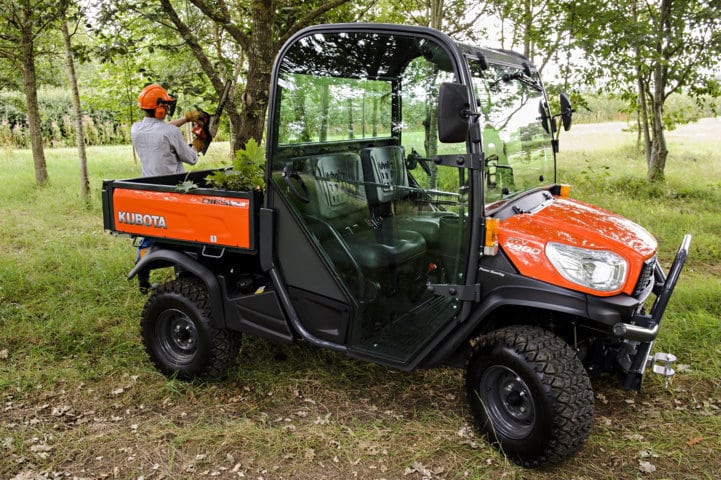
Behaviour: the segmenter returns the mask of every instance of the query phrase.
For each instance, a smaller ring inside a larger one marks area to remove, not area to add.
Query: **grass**
[[[140,175],[128,147],[93,148],[89,151],[92,197],[87,204],[79,198],[78,168],[73,150],[47,150],[50,185],[36,188],[29,151],[0,150],[0,397],[4,414],[0,420],[0,478],[49,478],[62,475],[89,478],[365,478],[581,479],[642,478],[714,478],[721,469],[721,359],[721,268],[721,221],[717,213],[721,194],[721,154],[710,132],[718,131],[718,123],[707,121],[671,134],[666,184],[646,186],[644,161],[634,148],[634,136],[612,126],[577,126],[561,138],[560,178],[573,186],[573,196],[623,214],[643,225],[659,239],[661,261],[668,266],[685,232],[694,234],[690,259],[668,309],[656,350],[675,352],[684,366],[667,390],[659,378],[649,376],[640,394],[618,391],[611,380],[596,380],[596,421],[587,445],[579,454],[552,470],[528,471],[509,463],[470,430],[460,370],[446,369],[401,373],[302,345],[285,346],[246,336],[238,363],[223,382],[189,384],[163,377],[152,368],[140,344],[138,325],[143,298],[125,277],[135,258],[129,239],[103,233],[100,200],[101,179]],[[201,168],[224,161],[222,146],[213,145]]]

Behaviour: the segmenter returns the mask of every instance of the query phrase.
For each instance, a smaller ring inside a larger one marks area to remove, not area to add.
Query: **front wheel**
[[[588,375],[572,348],[557,336],[540,328],[524,326],[513,326],[492,332],[479,338],[469,358],[466,375],[467,395],[477,428],[498,448],[511,459],[526,467],[536,467],[561,461],[578,451],[584,444],[593,422],[593,392]]]
[[[176,376],[184,381],[199,378],[210,379],[221,375],[231,367],[236,360],[240,345],[240,334],[229,330],[215,328],[211,322],[211,310],[209,305],[207,292],[204,285],[192,279],[181,279],[166,283],[157,288],[147,301],[143,310],[141,322],[141,335],[147,353],[157,368],[167,376]]]

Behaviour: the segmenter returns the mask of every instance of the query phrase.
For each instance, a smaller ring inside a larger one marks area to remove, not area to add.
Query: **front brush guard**
[[[635,355],[623,383],[623,387],[628,390],[640,390],[641,380],[645,369],[648,364],[649,355],[654,341],[657,336],[664,313],[687,258],[692,235],[686,234],[669,270],[668,276],[665,276],[661,268],[657,262],[654,273],[655,283],[653,290],[657,297],[648,315],[640,313],[635,314],[631,323],[618,322],[612,327],[615,335],[626,340],[638,342]]]

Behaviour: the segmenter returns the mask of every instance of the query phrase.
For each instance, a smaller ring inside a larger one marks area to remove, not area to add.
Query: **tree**
[[[57,17],[59,11],[63,11],[66,1],[31,0],[0,0],[0,56],[8,60],[21,71],[23,82],[23,90],[26,98],[28,127],[34,164],[36,183],[41,186],[48,182],[48,175],[42,140],[40,116],[37,94],[37,76],[35,62],[36,53],[35,48],[37,36],[50,27]]]
[[[394,0],[392,1],[377,1],[372,10],[378,21],[390,21],[396,23],[409,23],[424,26],[428,26],[444,32],[453,37],[462,37],[471,40],[477,40],[482,32],[479,26],[479,20],[488,16],[488,2],[479,6],[477,2],[465,0]]]
[[[371,11],[379,21],[407,22],[422,26],[427,26],[444,32],[453,37],[464,37],[470,40],[476,39],[479,32],[478,23],[479,19],[487,15],[487,3],[480,7],[472,8],[473,3],[465,0],[397,0],[392,2],[378,2]],[[425,155],[430,158],[436,156],[438,140],[437,133],[437,116],[431,110],[437,101],[429,97],[425,103],[426,107],[424,124],[424,139]],[[436,188],[438,181],[438,166],[432,163],[430,169],[429,188]],[[434,81],[437,72],[425,72],[431,85]],[[437,92],[429,84],[426,93],[430,96],[437,96]]]
[[[605,88],[623,91],[637,113],[644,141],[647,164],[647,177],[649,181],[662,181],[669,152],[664,133],[669,127],[669,119],[663,111],[670,94],[683,92],[703,102],[704,95],[719,96],[721,92],[719,77],[721,70],[718,59],[721,54],[721,2],[716,0],[624,0],[617,2],[600,2],[582,1],[574,5],[578,21],[585,21],[583,27],[584,36],[575,40],[587,53],[589,61],[588,78],[595,79],[599,78],[608,79]]]
[[[238,49],[243,52],[247,68],[244,89],[240,96],[240,110],[234,126],[236,130],[235,148],[242,148],[250,138],[262,141],[269,98],[269,86],[273,59],[284,42],[302,28],[322,19],[326,13],[349,2],[349,0],[315,0],[311,1],[289,0],[283,3],[270,0],[254,0],[250,2],[217,2],[209,0],[190,0],[200,11],[228,34]],[[234,77],[224,82],[214,67],[209,63],[192,31],[183,23],[175,12],[170,0],[160,0],[164,10],[168,14],[185,41],[191,48],[203,70],[210,80],[221,100],[228,95],[224,94],[228,82],[236,82]],[[234,97],[227,98],[232,125],[233,119]]]
[[[98,35],[104,38],[106,60],[115,60],[130,54],[143,56],[152,51],[160,59],[170,53],[174,55],[190,54],[203,75],[198,75],[197,68],[188,68],[188,62],[183,63],[184,73],[202,79],[209,91],[202,94],[203,98],[217,102],[216,112],[227,113],[230,125],[231,146],[233,150],[241,149],[248,139],[262,140],[269,97],[268,88],[273,60],[283,42],[300,29],[315,22],[320,22],[342,5],[351,5],[350,0],[275,1],[271,0],[232,0],[221,2],[206,0],[191,0],[184,2],[173,0],[123,0],[102,3]],[[151,64],[143,67],[145,77],[160,83],[169,78],[166,71],[151,71]],[[124,46],[116,49],[117,39],[112,30],[124,32]],[[190,78],[177,76],[167,84],[181,86]],[[215,117],[211,122],[211,132],[218,128]]]
[[[179,107],[186,108],[196,103],[203,104],[210,101],[215,92],[205,76],[197,71],[195,58],[166,16],[157,0],[150,2],[143,0],[122,0],[101,3],[95,17],[89,18],[94,56],[99,62],[96,73],[85,80],[93,88],[86,88],[86,92],[92,89],[92,95],[86,95],[84,99],[87,107],[107,109],[117,112],[129,127],[141,114],[137,106],[137,97],[141,89],[148,83],[159,83],[168,89],[169,93],[179,99]],[[215,46],[211,22],[196,14],[189,24],[205,45]],[[225,61],[222,57],[210,55],[209,62],[217,66]]]
[[[84,200],[88,201],[90,192],[85,143],[84,131],[82,119],[83,115],[80,101],[80,97],[73,56],[73,52],[71,40],[71,35],[68,26],[67,12],[64,13],[61,23],[61,29],[63,37],[65,52],[67,72],[72,94],[72,99],[75,121],[76,138],[80,165],[80,190],[81,196]]]

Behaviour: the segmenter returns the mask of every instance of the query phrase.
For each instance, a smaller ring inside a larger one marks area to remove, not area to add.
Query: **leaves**
[[[193,181],[187,180],[176,185],[176,191],[183,193],[188,193],[199,188],[197,184],[196,185]]]
[[[639,464],[639,470],[643,473],[654,473],[657,469],[654,465],[647,461],[640,461]]]
[[[233,163],[233,168],[226,170],[219,170],[214,172],[206,177],[206,181],[214,187],[220,189],[237,191],[262,190],[264,185],[264,171],[262,167],[264,163],[264,154],[262,149],[253,138],[246,142],[245,148],[237,151]]]

